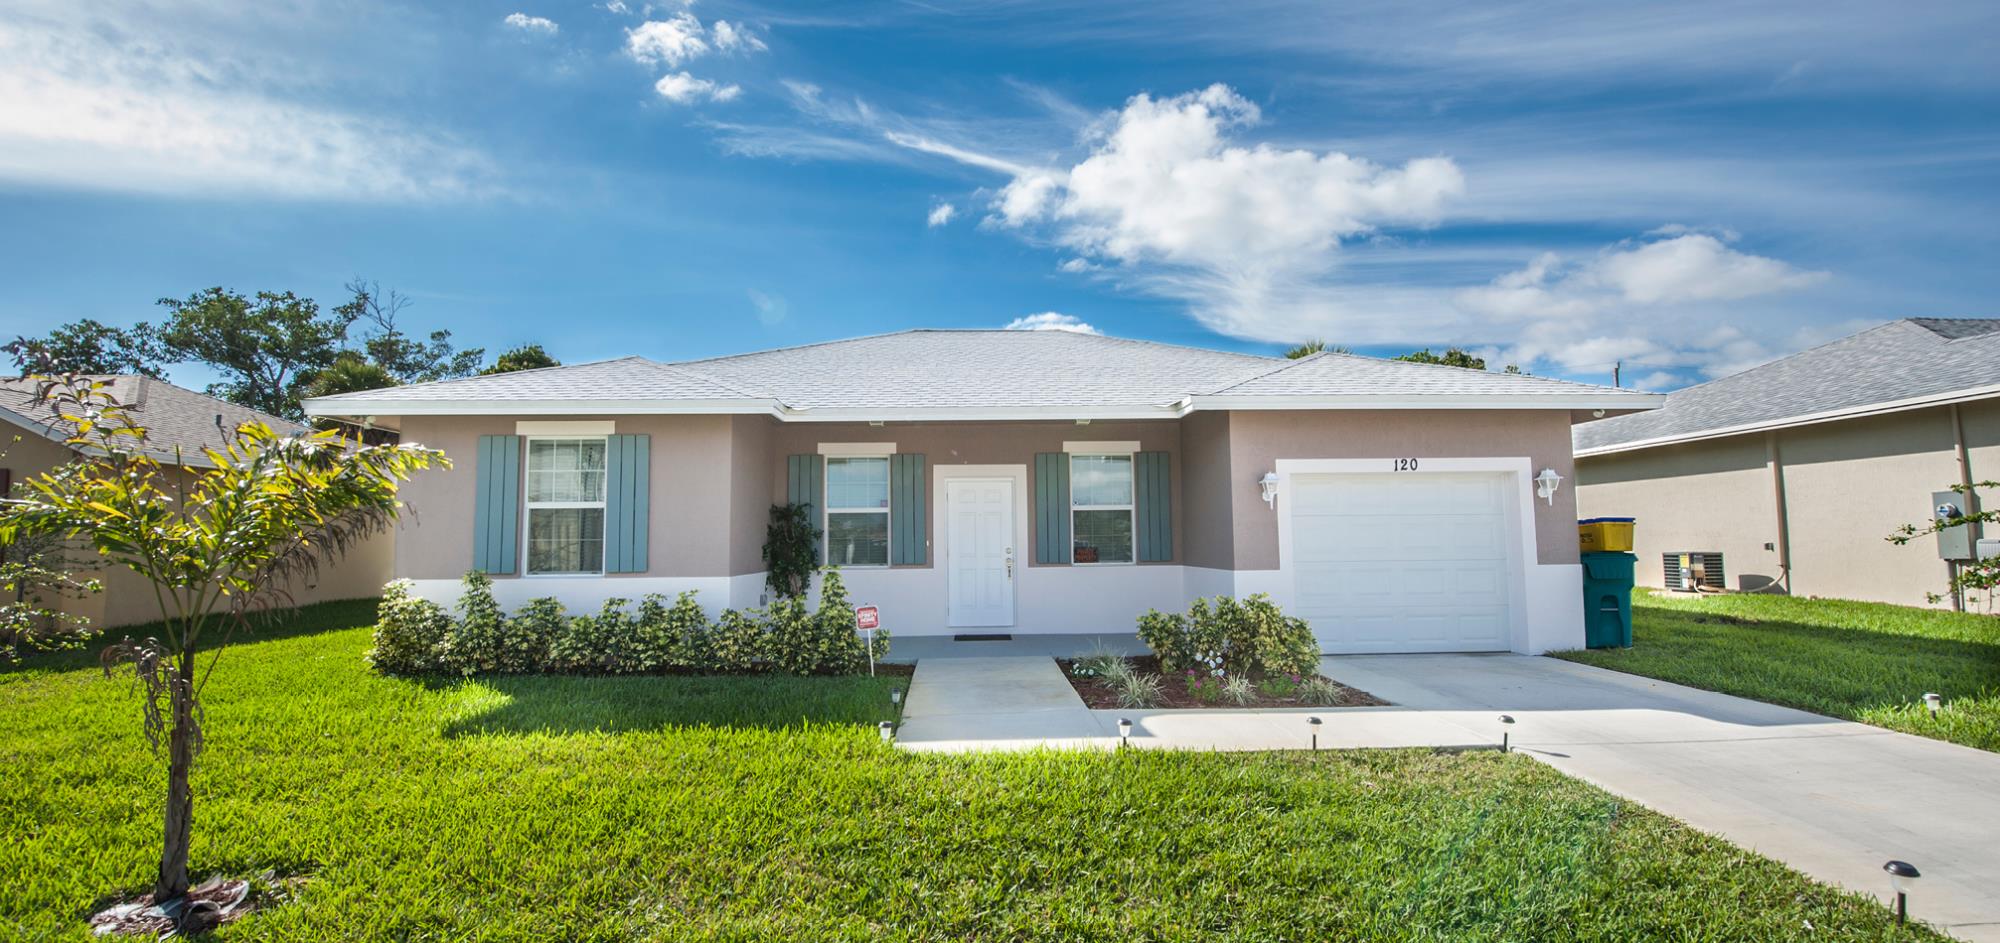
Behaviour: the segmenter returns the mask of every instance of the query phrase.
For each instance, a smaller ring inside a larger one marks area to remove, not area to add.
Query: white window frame
[[[1071,516],[1069,562],[1073,566],[1132,566],[1138,563],[1139,534],[1136,511],[1136,451],[1092,451],[1070,450],[1067,447],[1078,443],[1065,443],[1071,466],[1069,470],[1072,483],[1072,498],[1068,512]],[[1131,559],[1124,561],[1099,561],[1088,563],[1075,562],[1076,523],[1075,516],[1078,511],[1112,511],[1125,510],[1131,523]],[[1121,505],[1077,505],[1074,500],[1075,460],[1079,458],[1103,458],[1122,457],[1127,458],[1130,474],[1131,501]],[[1121,446],[1125,443],[1108,443]]]
[[[893,444],[889,444],[890,453],[873,452],[866,454],[844,454],[825,452],[822,460],[830,464],[834,459],[875,459],[883,461],[885,470],[891,476],[885,483],[885,503],[880,507],[850,508],[833,508],[830,501],[831,475],[822,468],[821,520],[822,532],[822,559],[829,565],[836,565],[843,569],[887,569],[894,565],[894,540],[892,523],[889,516],[894,499],[894,488],[892,462]],[[833,513],[849,514],[876,513],[882,514],[885,534],[885,557],[883,564],[833,564],[831,557],[831,541],[830,518]]]
[[[520,539],[521,572],[524,578],[569,578],[603,576],[605,554],[600,552],[600,569],[592,571],[536,572],[531,569],[532,563],[529,540],[532,512],[538,509],[600,509],[604,514],[604,521],[608,526],[608,499],[591,502],[567,502],[535,501],[531,499],[532,449],[535,442],[542,441],[577,442],[596,441],[605,444],[606,464],[606,499],[609,492],[608,465],[608,437],[604,435],[539,435],[524,437],[521,490],[523,504]]]

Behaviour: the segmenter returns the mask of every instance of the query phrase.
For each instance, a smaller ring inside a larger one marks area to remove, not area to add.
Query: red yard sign
[[[862,606],[855,609],[856,623],[857,629],[866,630],[879,628],[879,615],[878,608],[874,606]]]

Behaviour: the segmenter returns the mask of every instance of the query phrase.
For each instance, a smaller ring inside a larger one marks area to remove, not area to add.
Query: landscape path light
[[[894,740],[894,726],[893,722],[885,720],[879,723],[878,728],[881,740],[886,743]]]
[[[899,687],[892,687],[889,693],[892,706],[900,706],[903,699],[903,690]]]
[[[1308,723],[1311,734],[1312,751],[1317,751],[1319,748],[1319,734],[1322,723],[1322,719],[1316,715],[1308,718]]]
[[[1509,730],[1516,720],[1510,715],[1504,714],[1499,716],[1498,720],[1503,726],[1501,748],[1501,752],[1505,753],[1509,752]]]
[[[1899,860],[1890,860],[1884,864],[1883,868],[1890,876],[1891,883],[1896,895],[1896,912],[1898,925],[1905,924],[1907,917],[1907,894],[1921,874],[1918,869],[1909,863]]]
[[[1118,725],[1121,749],[1129,745],[1129,740],[1133,727],[1133,723],[1131,719],[1127,718],[1119,718]]]
[[[1931,716],[1935,717],[1940,712],[1942,699],[1938,693],[1932,692],[1926,692],[1923,696],[1923,700]]]

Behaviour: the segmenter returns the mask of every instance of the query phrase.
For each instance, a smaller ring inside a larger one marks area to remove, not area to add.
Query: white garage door
[[[1291,482],[1290,507],[1296,614],[1310,621],[1324,652],[1344,653],[1497,651],[1509,648],[1511,587],[1518,550],[1508,519],[1510,475],[1413,473],[1294,475]]]

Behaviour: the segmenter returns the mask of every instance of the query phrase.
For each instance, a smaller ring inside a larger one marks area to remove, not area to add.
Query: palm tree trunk
[[[154,894],[155,903],[184,897],[189,887],[189,862],[193,805],[190,778],[196,736],[193,679],[194,659],[184,654],[177,659],[175,678],[168,688],[173,719],[169,740],[169,779],[164,821],[164,843]]]

